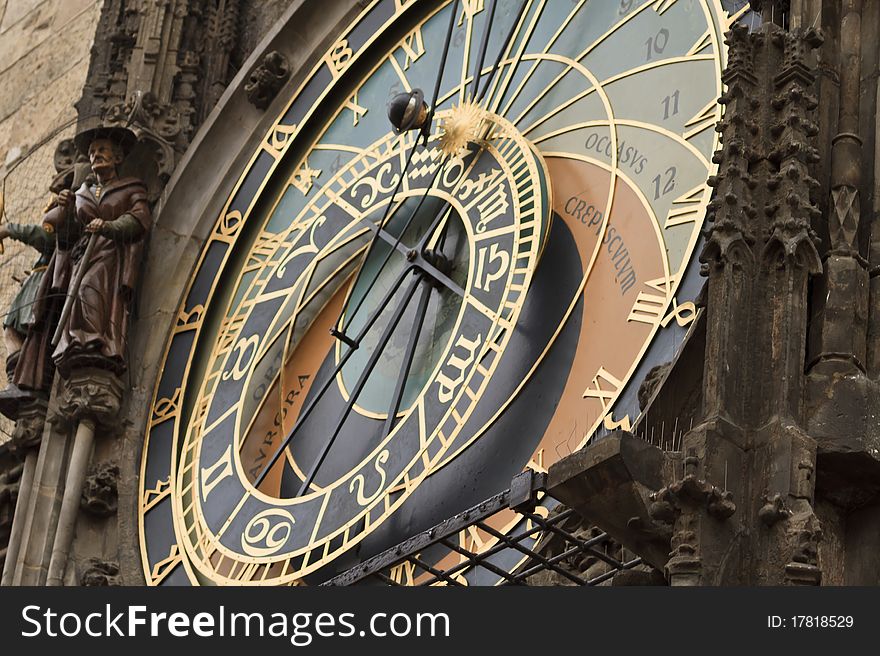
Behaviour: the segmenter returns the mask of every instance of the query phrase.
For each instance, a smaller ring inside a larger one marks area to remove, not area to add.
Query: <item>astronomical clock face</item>
[[[504,489],[525,466],[542,470],[613,427],[629,427],[637,418],[636,388],[652,365],[669,360],[696,312],[695,252],[709,195],[726,31],[731,19],[716,0],[459,0],[377,0],[346,28],[291,97],[244,171],[207,241],[171,333],[146,435],[140,485],[140,522],[144,570],[149,584],[309,584],[321,581]],[[513,570],[523,556],[502,550],[491,557],[497,566]],[[397,126],[417,125],[427,112],[426,127],[398,131],[389,120],[389,103],[397,97]],[[494,584],[467,569],[458,578],[470,584]],[[495,538],[477,533],[461,538],[490,548]],[[502,532],[515,529],[513,513],[494,527]],[[437,551],[425,557],[436,561],[454,557]]]

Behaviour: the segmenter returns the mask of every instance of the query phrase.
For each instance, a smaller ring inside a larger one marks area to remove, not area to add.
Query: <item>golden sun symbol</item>
[[[485,111],[477,103],[466,101],[460,105],[451,109],[450,114],[443,118],[441,125],[442,133],[440,137],[440,149],[449,156],[457,156],[467,149],[468,144],[477,140],[481,137],[480,132],[484,121]]]

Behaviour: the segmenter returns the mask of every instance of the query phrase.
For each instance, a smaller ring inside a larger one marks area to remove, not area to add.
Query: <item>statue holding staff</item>
[[[136,141],[134,134],[126,128],[95,128],[79,134],[75,139],[78,148],[88,156],[94,178],[88,180],[74,193],[69,191],[58,194],[59,209],[84,230],[69,253],[69,288],[65,305],[53,341],[55,347],[52,357],[62,376],[79,367],[99,367],[120,374],[125,370],[128,321],[145,239],[151,226],[151,218],[145,185],[137,178],[119,176],[119,169],[127,152]]]

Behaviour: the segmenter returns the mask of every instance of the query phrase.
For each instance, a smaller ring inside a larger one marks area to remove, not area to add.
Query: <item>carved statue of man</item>
[[[111,370],[118,374],[125,371],[128,321],[145,239],[152,223],[144,184],[134,177],[120,177],[119,170],[127,151],[136,141],[134,134],[123,128],[97,128],[78,134],[75,140],[78,148],[87,153],[94,177],[86,181],[74,194],[68,190],[58,195],[59,211],[84,230],[70,251],[70,281],[83,274],[78,289],[69,289],[72,306],[52,357],[62,375],[67,375],[72,367],[92,366]],[[90,256],[85,258],[89,239],[95,240]]]
[[[72,243],[67,231],[56,232],[56,223],[50,220],[58,214],[58,194],[71,186],[78,177],[82,180],[84,171],[73,155],[74,145],[72,140],[66,139],[58,144],[55,154],[55,168],[58,173],[51,183],[49,189],[53,196],[46,209],[41,224],[28,225],[15,223],[0,226],[0,239],[10,238],[28,244],[39,252],[39,257],[12,302],[3,322],[7,354],[6,369],[9,386],[0,392],[0,413],[16,421],[22,402],[47,395],[54,371],[48,346],[63,299],[64,289],[59,287],[54,272],[58,270],[59,248],[69,248]]]
[[[38,252],[38,256],[20,287],[3,319],[4,339],[7,354],[6,367],[7,378],[12,381],[24,341],[27,337],[28,331],[35,321],[34,307],[43,277],[55,248],[55,237],[39,225],[31,224],[9,223],[0,225],[0,241],[9,238],[26,244]]]

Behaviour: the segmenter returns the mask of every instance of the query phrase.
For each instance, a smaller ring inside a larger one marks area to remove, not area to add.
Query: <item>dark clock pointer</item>
[[[380,337],[377,345],[351,392],[349,399],[337,423],[334,431],[325,444],[321,452],[299,490],[296,496],[302,496],[308,489],[339,434],[360,394],[382,355],[388,342],[396,328],[416,290],[423,280],[421,274],[414,278],[404,293],[404,297],[396,309],[391,319]],[[296,425],[285,441],[285,446],[292,437],[296,429]],[[330,380],[336,378],[334,373]]]
[[[412,332],[395,389],[390,411],[384,430],[385,436],[392,430],[412,363],[419,334],[423,325],[432,285],[425,276],[429,276],[463,298],[464,290],[447,276],[449,263],[441,251],[449,223],[443,228],[437,252],[427,251],[427,245],[445,216],[446,202],[438,211],[429,229],[413,249],[401,243],[401,237],[417,215],[436,179],[437,173],[397,238],[390,235],[384,228],[394,205],[394,201],[418,144],[412,149],[381,221],[377,224],[364,219],[374,233],[363,260],[367,260],[377,240],[381,238],[392,246],[382,265],[373,277],[355,310],[359,309],[395,249],[400,250],[411,264],[399,277],[355,339],[344,333],[343,310],[331,333],[350,347],[340,360],[335,370],[302,413],[283,442],[275,451],[255,481],[255,485],[259,486],[327,390],[386,306],[406,275],[412,271],[421,270],[417,279],[407,289],[404,299],[396,309],[391,321],[383,332],[376,347],[350,396],[349,400],[335,429],[299,490],[298,495],[305,494],[336,439],[352,408],[420,283],[423,287],[416,319],[418,328]],[[393,112],[400,123],[397,129],[413,129],[430,130],[448,53],[458,2],[455,0],[431,104],[425,108],[420,90],[403,95],[406,103],[402,111]],[[488,25],[481,46],[480,60],[477,65],[481,70],[489,36]],[[501,54],[486,79],[486,89],[497,72]],[[504,49],[512,37],[515,23],[505,42]],[[479,81],[479,73],[474,82],[475,96]],[[493,0],[490,13],[494,13],[495,1]]]
[[[414,324],[411,331],[392,398],[380,441],[389,435],[394,427],[400,407],[422,329],[427,312],[433,285],[422,275],[420,279],[421,291]]]
[[[399,94],[389,102],[388,112],[389,118],[399,133],[418,128],[423,136],[423,142],[426,146],[433,120],[434,110],[448,56],[459,0],[454,0],[446,35],[433,95],[429,106],[424,102],[423,93],[419,88],[407,93]],[[391,196],[389,203],[381,220],[378,225],[381,229],[391,217],[395,199],[411,164],[415,152],[419,145],[417,140],[412,148]],[[345,331],[347,327],[343,324],[344,306],[330,333],[336,338],[353,348],[357,348],[357,341],[350,338]],[[388,261],[387,256],[367,287],[362,299],[367,297]],[[381,233],[376,231],[372,238],[362,261],[367,261]],[[427,189],[425,194],[417,207],[401,232],[401,236],[414,218],[427,194]],[[363,270],[361,267],[351,288],[355,289]],[[349,322],[360,307],[360,302],[349,316]]]
[[[504,52],[506,51],[513,37],[527,7],[530,3],[530,0],[523,0],[518,13],[499,51],[495,61],[482,88],[476,98],[477,102],[481,102],[485,95],[494,76],[499,69]],[[488,40],[489,26],[487,26],[483,39]],[[518,66],[519,61],[510,64],[514,67]],[[475,81],[475,89],[478,87]]]
[[[472,100],[478,100],[479,82],[488,44],[497,3],[496,0],[490,0],[490,4],[488,16],[483,32],[478,56],[475,60],[474,67],[472,87]]]
[[[336,377],[352,356],[356,349],[350,348],[342,356],[338,364],[311,401],[302,411],[295,424],[282,443],[274,452],[254,482],[256,488],[260,485],[283,452],[287,448],[297,431],[309,416],[334,381]],[[360,342],[378,319],[399,288],[404,279],[413,271],[415,267],[407,267],[397,277],[357,335],[356,340]],[[378,353],[382,349],[377,349]]]

